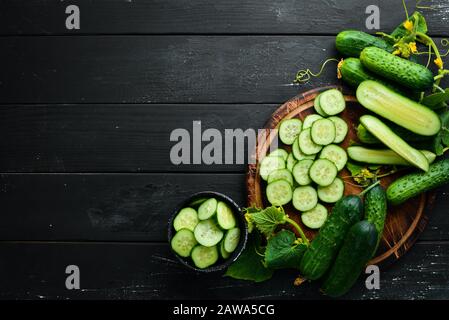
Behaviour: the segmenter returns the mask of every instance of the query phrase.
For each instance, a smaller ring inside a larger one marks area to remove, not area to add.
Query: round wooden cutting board
[[[430,211],[436,195],[431,192],[419,196],[399,206],[389,206],[382,240],[375,258],[371,259],[370,264],[380,264],[384,266],[396,261],[409,250],[425,227],[427,223],[426,213]],[[270,205],[267,200],[265,194],[266,183],[260,177],[258,170],[260,160],[264,158],[275,136],[268,134],[269,130],[259,135],[257,147],[252,158],[256,159],[255,163],[249,165],[246,182],[248,195],[248,207],[265,207]],[[329,86],[312,90],[294,97],[279,107],[271,116],[265,126],[266,129],[275,129],[283,119],[298,118],[302,120],[308,115],[315,112],[313,107],[314,99],[319,93],[332,88],[342,89],[335,86]],[[346,148],[352,141],[357,141],[356,129],[360,116],[367,111],[358,104],[354,96],[344,94],[347,102],[347,108],[340,116],[348,123],[349,133],[345,140],[341,145]],[[339,175],[345,182],[345,194],[359,194],[363,189],[356,186],[348,170],[344,168]],[[306,233],[309,239],[313,238],[317,232],[307,228],[300,221],[300,213],[289,204],[284,208],[290,217],[299,223]],[[386,187],[401,175],[398,173],[381,179],[381,186]]]

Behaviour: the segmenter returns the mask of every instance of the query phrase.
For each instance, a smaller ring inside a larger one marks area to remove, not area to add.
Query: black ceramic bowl
[[[233,211],[241,232],[240,240],[238,246],[228,259],[224,259],[220,256],[219,260],[213,265],[204,269],[200,269],[196,267],[190,257],[186,258],[179,256],[173,251],[173,253],[184,266],[196,271],[209,273],[223,270],[229,266],[234,261],[238,258],[244,249],[248,238],[248,228],[243,214],[241,209],[232,199],[225,195],[217,192],[209,191],[196,193],[178,205],[169,220],[168,227],[168,240],[170,244],[172,239],[176,232],[173,226],[173,221],[178,213],[182,208],[187,207],[193,202],[202,198],[215,198],[228,204]]]

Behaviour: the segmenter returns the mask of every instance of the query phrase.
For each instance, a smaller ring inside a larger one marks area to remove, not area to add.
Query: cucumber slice
[[[299,185],[304,186],[308,185],[312,183],[312,181],[309,176],[309,170],[312,165],[314,161],[309,159],[299,161],[294,167],[292,173],[295,180]]]
[[[325,147],[324,147],[320,154],[320,159],[326,159],[334,163],[337,168],[338,171],[341,171],[345,166],[347,162],[348,158],[346,151],[341,147],[337,145],[329,145]]]
[[[335,139],[336,135],[336,129],[334,124],[331,120],[325,119],[321,119],[316,121],[312,124],[311,131],[311,137],[314,143],[318,145],[328,145],[332,143]]]
[[[304,154],[301,150],[299,144],[299,136],[298,139],[296,139],[293,145],[292,150],[294,156],[297,161],[308,159],[314,160],[316,158],[316,154],[308,155]],[[308,130],[310,130],[309,128]]]
[[[325,159],[317,159],[312,165],[309,171],[310,179],[320,186],[329,186],[334,180],[337,176],[338,172],[337,168],[334,163],[329,160]]]
[[[294,166],[297,162],[297,161],[294,156],[293,153],[290,153],[288,156],[286,163],[286,167],[291,173],[292,171]]]
[[[181,229],[174,235],[171,241],[171,247],[173,251],[177,254],[182,257],[188,257],[190,254],[192,250],[197,244],[197,242],[194,236],[193,232],[187,229]]]
[[[343,94],[339,90],[335,89],[331,89],[324,92],[320,95],[319,104],[321,109],[326,115],[331,116],[341,113],[346,108],[346,103]]]
[[[200,205],[207,200],[209,199],[207,198],[200,198],[198,199],[193,201],[188,205],[191,207],[195,207]]]
[[[288,182],[293,186],[293,177],[291,172],[287,169],[281,169],[274,171],[269,175],[268,180],[268,184],[278,180],[284,180]]]
[[[401,157],[395,152],[389,149],[371,149],[359,146],[352,146],[347,149],[348,155],[350,158],[356,161],[370,164],[389,165],[397,165],[410,166],[410,163]],[[434,162],[437,156],[432,152],[427,150],[420,150],[428,160],[430,164]]]
[[[344,194],[345,186],[343,180],[337,177],[329,186],[325,187],[323,187],[319,186],[317,190],[318,196],[318,197],[322,202],[329,203],[335,203],[342,198]]]
[[[287,145],[292,145],[297,137],[300,133],[302,129],[302,121],[298,119],[287,119],[282,121],[279,127],[279,137],[282,142]]]
[[[197,242],[202,245],[208,247],[214,246],[222,240],[223,236],[223,231],[218,227],[216,222],[212,219],[207,219],[209,220],[204,220],[199,222],[194,231],[194,235]]]
[[[321,115],[317,114],[311,114],[305,117],[303,124],[303,130],[310,128],[311,128],[312,124],[316,121],[324,118]]]
[[[218,201],[214,198],[209,199],[203,203],[202,203],[198,209],[198,218],[201,220],[205,220],[210,218],[215,215],[217,208]]]
[[[416,167],[426,172],[429,170],[429,162],[425,156],[421,152],[417,150],[412,147],[400,137],[396,134],[388,127],[381,121],[375,117],[370,115],[365,115],[360,118],[360,121],[364,127],[387,146],[394,151],[411,164]]]
[[[301,152],[307,155],[312,155],[316,154],[320,152],[322,148],[322,146],[317,144],[312,140],[311,135],[311,129],[305,129],[307,130],[303,130],[298,138],[299,145]]]
[[[222,240],[220,244],[220,253],[223,258],[223,259],[227,259],[229,258],[231,254],[224,249],[224,240]]]
[[[269,154],[268,156],[270,157],[274,157],[275,156],[280,157],[285,161],[287,160],[288,156],[288,152],[285,150],[281,148],[279,148]]]
[[[267,180],[270,173],[276,170],[285,168],[285,162],[282,157],[275,156],[271,157],[272,156],[267,156],[261,161],[259,172],[262,179],[266,181]]]
[[[275,206],[280,206],[284,205],[288,203],[292,200],[292,187],[287,181],[283,180],[278,180],[267,185],[266,191],[267,198],[270,203]]]
[[[313,187],[309,186],[303,186],[296,188],[293,193],[293,204],[294,208],[302,212],[307,211],[312,209],[316,206],[318,202],[318,198],[316,190]]]
[[[321,94],[317,96],[314,101],[314,108],[317,113],[322,116],[325,117],[328,115],[326,114],[325,114],[320,105],[320,100]]]
[[[342,118],[335,116],[334,116],[327,118],[330,120],[334,123],[336,130],[335,140],[332,142],[338,144],[344,141],[347,135],[348,131],[348,126],[346,122]]]
[[[234,252],[237,247],[239,243],[240,237],[240,229],[238,228],[234,228],[229,230],[228,230],[223,241],[225,251],[230,253]]]
[[[217,206],[217,219],[218,223],[221,228],[226,230],[234,228],[236,225],[236,220],[234,216],[234,214],[231,208],[224,202],[220,201]]]
[[[200,269],[204,269],[216,263],[219,257],[217,247],[215,246],[210,247],[206,247],[201,245],[195,247],[192,251],[191,257],[196,267]]]
[[[198,223],[199,222],[198,215],[195,209],[188,207],[181,209],[175,218],[173,222],[173,226],[176,231],[178,231],[182,229],[187,229],[193,231]]]
[[[327,219],[328,213],[327,209],[322,205],[320,204],[316,204],[318,205],[314,208],[306,212],[302,213],[301,218],[302,221],[305,226],[312,229],[317,229],[321,228]]]

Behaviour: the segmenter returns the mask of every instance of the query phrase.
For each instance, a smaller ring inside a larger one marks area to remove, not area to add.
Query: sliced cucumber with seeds
[[[321,228],[327,219],[328,215],[328,213],[327,208],[320,204],[316,204],[318,205],[314,208],[308,211],[301,214],[301,219],[304,225],[309,228],[313,229],[317,229]]]
[[[322,202],[329,203],[335,203],[342,198],[344,194],[345,186],[343,180],[337,177],[329,186],[325,187],[323,187],[319,186],[317,190],[318,196],[318,197]]]
[[[292,187],[287,181],[283,180],[278,180],[267,185],[266,191],[267,198],[270,203],[275,206],[280,206],[284,205],[288,203],[292,200]]]
[[[225,251],[230,253],[234,252],[237,247],[239,243],[240,237],[240,229],[238,228],[234,228],[229,230],[228,230],[223,241]]]
[[[224,248],[224,240],[222,240],[220,244],[220,253],[223,258],[224,259],[228,259],[230,257],[231,253],[227,252]]]
[[[192,231],[187,229],[181,229],[174,235],[171,241],[171,247],[175,253],[182,257],[188,257],[190,254],[192,250],[197,244],[197,242]]]
[[[199,222],[194,231],[194,236],[198,243],[204,246],[209,247],[214,246],[219,243],[222,239],[224,234],[222,230],[218,226],[214,219],[204,220]]]
[[[328,118],[330,120],[334,123],[336,130],[335,138],[333,142],[337,144],[343,142],[345,139],[347,135],[348,131],[348,126],[346,122],[342,118],[335,116],[333,116]]]
[[[285,168],[285,162],[282,157],[274,156],[266,156],[262,161],[260,165],[260,175],[262,179],[266,181],[267,180],[270,173],[276,170]]]
[[[236,225],[236,220],[234,216],[234,214],[231,208],[224,202],[220,201],[217,206],[217,219],[218,223],[221,228],[226,230],[234,228]]]
[[[309,176],[309,170],[312,165],[314,161],[313,160],[305,159],[307,160],[302,160],[297,163],[293,168],[293,172],[292,173],[295,180],[299,185],[304,186],[308,185],[312,183],[312,181]]]
[[[286,163],[286,167],[291,173],[292,171],[294,166],[297,162],[297,161],[294,156],[293,153],[290,153],[288,156]]]
[[[317,205],[318,201],[317,193],[315,189],[313,187],[309,186],[303,186],[296,188],[293,193],[293,204],[294,208],[300,211],[307,211],[312,209]]]
[[[307,130],[303,130],[298,138],[299,145],[301,152],[307,155],[312,155],[316,154],[320,152],[322,148],[322,146],[317,144],[312,140],[311,135],[311,129],[305,129]]]
[[[337,168],[338,171],[341,171],[345,166],[348,160],[348,156],[346,151],[341,147],[337,145],[330,145],[325,147],[324,147],[320,154],[320,159],[326,159],[334,163]]]
[[[217,247],[215,246],[208,247],[200,245],[195,247],[192,251],[191,257],[194,263],[197,268],[204,269],[216,263],[219,257]]]
[[[292,149],[293,154],[296,160],[299,161],[303,160],[308,159],[314,160],[316,158],[316,154],[308,155],[305,154],[301,151],[299,143],[299,136],[298,138],[294,143]],[[309,128],[308,130],[310,130]]]
[[[337,168],[334,163],[329,160],[325,159],[317,159],[312,165],[309,171],[310,179],[320,186],[329,186],[334,180],[337,176],[338,172]]]
[[[303,130],[310,128],[311,128],[312,124],[316,121],[324,118],[321,115],[317,114],[311,114],[305,117],[303,124]]]
[[[287,160],[288,156],[288,152],[285,150],[281,148],[279,148],[269,154],[268,156],[272,157],[275,156],[280,157],[285,161]]]
[[[176,231],[178,231],[182,229],[187,229],[193,231],[198,223],[199,222],[198,215],[195,209],[188,207],[181,209],[175,218],[173,222],[173,226]]]
[[[202,203],[198,209],[198,218],[201,220],[205,220],[210,218],[215,215],[217,208],[218,201],[214,198],[209,199],[203,203]]]
[[[287,145],[292,145],[295,140],[300,133],[302,129],[302,121],[298,119],[287,119],[282,121],[279,127],[279,137],[282,142]]]
[[[287,169],[281,169],[274,171],[269,175],[268,180],[268,184],[278,180],[284,180],[288,182],[293,186],[293,177],[291,172]]]
[[[334,124],[331,120],[325,119],[321,119],[316,121],[312,124],[311,131],[311,137],[314,143],[320,145],[328,145],[332,143],[335,139],[336,135],[336,129]]]
[[[317,96],[314,101],[314,108],[316,112],[320,115],[324,117],[328,116],[327,115],[322,109],[320,105],[320,100],[321,94]]]
[[[326,115],[330,116],[338,114],[345,110],[346,104],[343,94],[339,90],[335,89],[331,89],[326,91],[321,94],[319,100],[319,104],[321,109]]]

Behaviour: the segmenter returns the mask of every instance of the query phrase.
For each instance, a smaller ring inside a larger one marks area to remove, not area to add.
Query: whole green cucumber
[[[426,173],[418,172],[420,173],[412,173],[404,176],[393,182],[387,189],[387,196],[388,202],[395,206],[403,203],[409,199],[429,190],[433,189],[442,185],[449,183],[449,159],[444,159],[432,164]]]
[[[359,58],[345,58],[339,65],[338,68],[342,80],[352,87],[357,88],[359,84],[366,80],[373,80],[377,82],[381,83],[393,90],[400,93],[405,93],[405,90],[386,81],[380,77],[371,72],[365,68],[363,66]]]
[[[378,233],[374,224],[368,221],[364,220],[353,225],[350,229],[339,252],[334,264],[324,282],[322,288],[324,293],[332,297],[338,297],[347,293],[357,280],[367,263],[371,259],[378,237]]]
[[[374,224],[378,233],[377,242],[373,254],[376,252],[383,234],[384,226],[387,213],[387,200],[386,193],[383,187],[378,185],[369,190],[365,195],[364,201],[365,207],[365,219],[370,222]]]
[[[433,87],[434,81],[434,77],[431,71],[424,66],[419,64],[394,55],[384,50],[374,47],[367,47],[360,53],[360,59],[364,67],[376,74],[410,89],[421,92]]]
[[[321,228],[317,236],[312,241],[301,260],[300,269],[301,275],[310,280],[315,280],[321,278],[329,268],[333,262],[344,239],[349,228],[355,223],[361,220],[363,213],[363,204],[361,200],[358,196],[346,196],[339,200],[333,208],[332,213]]]
[[[380,48],[389,52],[393,52],[394,50],[393,46],[389,44],[384,40],[364,32],[355,30],[346,30],[339,33],[336,38],[336,48],[341,54],[346,56],[358,58],[363,49],[374,46]]]

